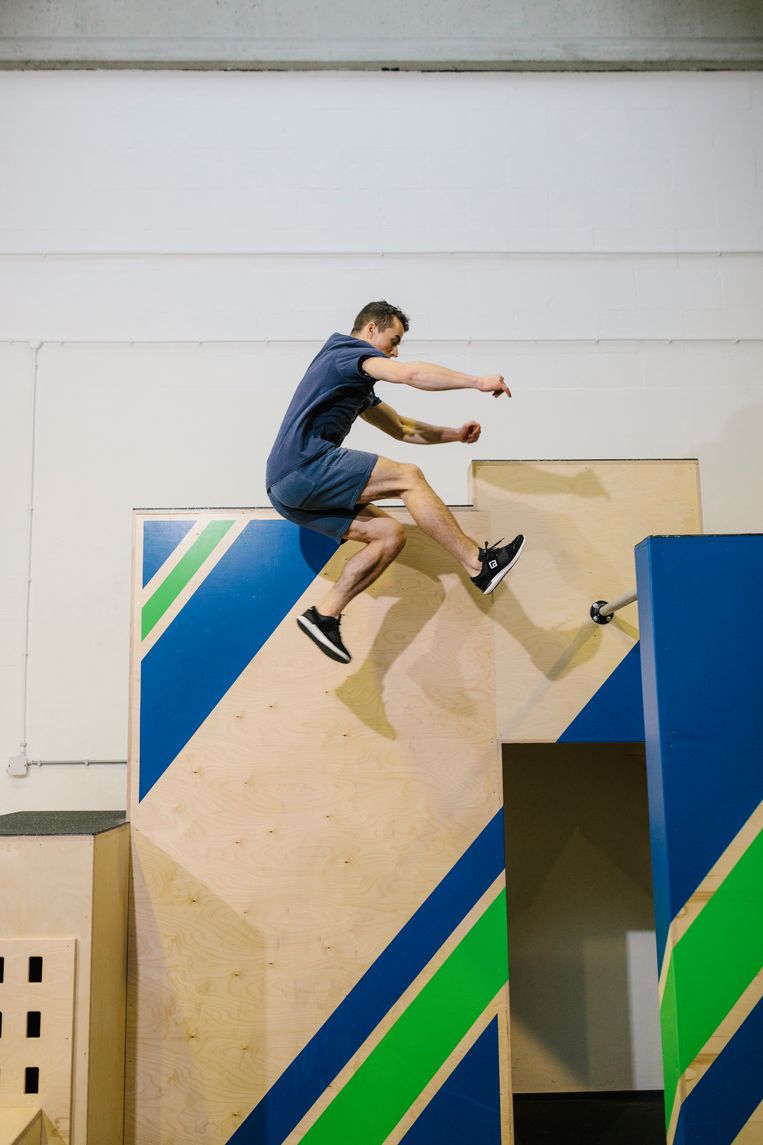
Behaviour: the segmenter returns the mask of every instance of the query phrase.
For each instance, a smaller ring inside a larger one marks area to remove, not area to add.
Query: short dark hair
[[[355,319],[352,329],[352,334],[362,329],[371,321],[376,323],[380,331],[387,329],[392,323],[393,319],[397,318],[402,324],[404,332],[409,331],[409,320],[407,316],[402,310],[383,300],[370,302],[363,307]]]

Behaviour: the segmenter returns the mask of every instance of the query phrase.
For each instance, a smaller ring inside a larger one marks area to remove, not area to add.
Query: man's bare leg
[[[298,624],[329,658],[347,663],[352,659],[339,634],[339,618],[347,604],[377,579],[401,551],[405,543],[405,534],[401,525],[377,507],[367,502],[375,498],[400,496],[423,531],[454,556],[472,578],[476,587],[484,594],[491,593],[516,562],[524,544],[524,536],[518,535],[511,544],[502,548],[494,547],[481,551],[476,543],[464,533],[449,510],[431,488],[419,468],[379,458],[359,499],[364,508],[355,516],[343,539],[361,541],[365,547],[349,559],[339,578],[317,607],[311,607],[296,620]]]
[[[339,617],[348,602],[372,584],[399,554],[405,544],[405,532],[401,525],[374,505],[367,505],[359,513],[350,526],[343,539],[361,541],[365,546],[348,560],[339,578],[317,606],[319,612],[324,616]]]
[[[429,485],[421,470],[415,465],[399,463],[380,457],[359,500],[363,502],[389,497],[400,497],[421,529],[450,553],[472,577],[480,573],[479,545],[464,533],[448,508]]]

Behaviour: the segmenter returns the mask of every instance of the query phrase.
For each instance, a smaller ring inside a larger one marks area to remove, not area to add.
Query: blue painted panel
[[[142,585],[145,586],[163,564],[196,522],[192,519],[152,520],[144,521],[143,530],[143,556]]]
[[[640,655],[639,645],[636,643],[561,736],[558,742],[592,743],[597,742],[644,742],[643,704],[642,699]]]
[[[503,812],[501,808],[490,822],[299,1054],[230,1139],[236,1145],[280,1145],[326,1089],[504,868],[504,843]]]
[[[286,521],[252,521],[220,560],[142,661],[140,715],[140,796],[142,800],[243,671],[336,550],[336,544],[317,533],[301,529]]]
[[[675,1145],[731,1145],[763,1098],[763,1001],[760,1001],[682,1105],[676,1130]]]
[[[500,1102],[500,1077],[497,1017],[489,1025],[430,1102],[402,1140],[402,1145],[501,1145]]]
[[[761,749],[763,742],[763,662],[760,635],[763,630],[763,535],[736,536],[657,537],[641,542],[636,551],[651,837],[659,959],[663,956],[668,927],[678,910],[683,906],[763,797]]]

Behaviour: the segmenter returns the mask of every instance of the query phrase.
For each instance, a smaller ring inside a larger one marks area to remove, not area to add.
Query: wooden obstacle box
[[[651,537],[636,548],[636,566],[643,648],[642,663],[656,925],[660,979],[659,989],[668,1145],[727,1145],[761,1145],[763,1137],[763,675],[758,637],[763,628],[763,535],[742,536]]]
[[[127,908],[129,845],[124,815],[111,812],[35,812],[0,816],[0,854],[4,871],[0,915],[0,1143],[64,1143],[72,1145],[117,1145],[122,1141],[123,1121]]]
[[[508,1118],[506,996],[507,969],[501,808],[489,605],[442,552],[413,528],[404,556],[354,611],[351,670],[323,658],[293,621],[350,554],[263,511],[138,516],[134,718],[130,805],[134,812],[135,961],[131,969],[127,1140],[139,1142],[403,1140],[423,1117],[441,1117],[437,1096],[445,1089],[459,1106],[458,1078],[476,1079],[488,1095],[484,1116],[495,1141]],[[459,515],[470,532],[483,533],[488,522],[468,509]]]
[[[135,514],[134,619],[129,805],[133,850],[133,929],[129,975],[126,1140],[130,1144],[347,1145],[505,1145],[512,1140],[503,820],[500,742],[554,742],[574,729],[604,685],[620,670],[634,698],[632,666],[639,633],[628,615],[602,633],[588,618],[589,601],[633,583],[633,547],[647,533],[699,531],[696,464],[689,462],[478,463],[473,469],[474,508],[455,511],[464,529],[479,541],[526,532],[529,548],[508,581],[490,599],[478,595],[461,569],[396,510],[409,536],[403,555],[347,611],[343,630],[354,659],[349,667],[326,660],[299,632],[294,618],[321,595],[356,546],[337,547],[262,510]]]

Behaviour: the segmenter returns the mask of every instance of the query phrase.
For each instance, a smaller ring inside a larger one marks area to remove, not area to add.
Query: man
[[[371,502],[382,498],[400,497],[419,526],[458,560],[480,592],[491,593],[516,562],[525,541],[521,534],[507,546],[480,546],[465,534],[417,466],[340,446],[358,416],[396,439],[413,444],[474,443],[480,437],[481,425],[471,420],[459,428],[438,427],[401,415],[374,394],[375,380],[432,391],[472,388],[497,398],[511,395],[501,375],[472,376],[426,362],[398,363],[398,349],[410,322],[401,310],[384,301],[368,303],[357,316],[350,336],[334,333],[319,352],[296,389],[268,459],[266,481],[269,498],[280,515],[335,539],[359,541],[366,546],[349,559],[337,581],[318,604],[307,609],[297,620],[300,627],[328,657],[346,663],[352,659],[340,636],[340,617],[348,602],[374,582],[405,546],[404,527]]]

